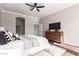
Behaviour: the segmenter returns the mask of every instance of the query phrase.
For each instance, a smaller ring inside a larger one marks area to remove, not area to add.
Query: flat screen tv
[[[52,29],[56,30],[60,29],[61,26],[60,22],[56,22],[58,23],[53,23],[49,24],[49,30],[54,30]]]

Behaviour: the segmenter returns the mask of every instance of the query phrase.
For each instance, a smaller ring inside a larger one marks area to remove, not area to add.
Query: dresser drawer
[[[61,38],[63,36],[62,33],[64,32],[45,32],[45,35],[47,39],[53,41],[57,42],[61,42],[62,41]]]

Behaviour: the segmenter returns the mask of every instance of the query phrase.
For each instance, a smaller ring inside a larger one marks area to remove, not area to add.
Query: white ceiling
[[[50,15],[56,12],[63,10],[63,9],[71,7],[73,5],[75,4],[69,3],[38,3],[38,5],[44,5],[46,7],[44,8],[40,8],[40,12],[35,11],[37,10],[30,11],[31,7],[30,7],[26,5],[24,4],[26,3],[0,3],[0,5],[3,9],[11,11],[20,13],[25,14],[26,14],[37,17],[42,18],[46,16]],[[32,4],[34,3],[29,3]]]

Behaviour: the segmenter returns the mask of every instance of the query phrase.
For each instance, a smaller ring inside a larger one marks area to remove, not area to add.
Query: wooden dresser
[[[45,34],[45,36],[48,40],[49,41],[60,43],[63,42],[63,32],[55,31],[46,31]]]

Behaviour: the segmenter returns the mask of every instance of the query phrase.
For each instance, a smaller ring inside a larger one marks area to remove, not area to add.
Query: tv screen
[[[60,22],[56,22],[58,23],[53,23],[49,24],[49,30],[53,29],[57,29],[56,30],[60,29],[60,26],[61,28]]]

